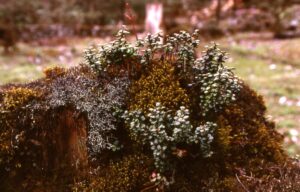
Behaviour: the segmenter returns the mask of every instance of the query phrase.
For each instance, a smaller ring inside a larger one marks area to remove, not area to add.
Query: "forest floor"
[[[284,145],[290,155],[300,155],[300,39],[275,40],[268,34],[243,33],[237,35],[216,40],[230,55],[228,65],[235,68],[236,74],[248,83],[253,88],[263,95],[268,109],[268,117],[276,122],[278,130],[286,136]],[[92,43],[108,42],[110,38],[99,39],[91,38],[75,38],[58,41],[45,43],[47,45],[42,45],[19,43],[17,51],[8,55],[0,54],[0,85],[11,83],[19,83],[28,82],[42,77],[44,69],[50,66],[56,66],[71,67],[83,62],[83,51]]]

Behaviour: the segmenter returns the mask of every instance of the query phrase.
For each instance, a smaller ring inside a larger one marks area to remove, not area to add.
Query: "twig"
[[[135,35],[136,39],[137,41],[138,39],[138,37],[136,27],[135,28],[136,22],[136,15],[134,13],[132,8],[128,2],[126,2],[125,7],[125,11],[124,15],[125,17],[132,26],[133,28],[133,34]]]
[[[237,174],[235,174],[236,177],[238,182],[239,182],[242,187],[246,192],[250,192],[240,180]]]
[[[151,185],[147,187],[146,187],[139,192],[145,192],[149,190],[157,187],[159,185],[156,184],[152,184],[154,185]]]

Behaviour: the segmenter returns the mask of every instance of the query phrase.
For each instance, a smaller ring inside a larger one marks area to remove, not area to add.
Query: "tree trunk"
[[[217,0],[216,16],[217,23],[219,23],[221,18],[222,3],[221,0]]]

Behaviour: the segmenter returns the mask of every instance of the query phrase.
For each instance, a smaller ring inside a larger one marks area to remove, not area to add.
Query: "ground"
[[[271,35],[267,33],[254,34],[250,33],[245,33],[216,40],[230,55],[229,66],[236,68],[236,74],[248,83],[253,88],[263,95],[268,108],[268,117],[274,120],[277,124],[278,130],[286,136],[284,147],[286,148],[289,154],[293,156],[300,155],[300,63],[300,39],[278,40],[272,39]],[[37,79],[43,76],[43,69],[49,66],[63,66],[68,67],[73,66],[83,61],[83,51],[89,44],[94,43],[108,42],[110,38],[102,39],[89,39],[91,38],[79,39],[72,39],[57,41],[54,43],[48,42],[46,46],[33,44],[18,43],[18,51],[9,55],[0,54],[0,85],[13,82],[26,82]]]

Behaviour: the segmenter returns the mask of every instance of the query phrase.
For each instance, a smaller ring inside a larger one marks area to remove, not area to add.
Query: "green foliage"
[[[148,65],[149,65],[154,58],[155,57],[155,53],[162,49],[163,47],[163,45],[161,41],[162,40],[162,36],[160,34],[156,34],[152,35],[153,34],[149,34],[143,39],[138,39],[136,43],[136,46],[140,48],[141,48],[145,49],[143,50],[144,54],[141,54],[141,64]]]
[[[199,31],[195,29],[195,31],[192,35],[185,31],[181,31],[178,33],[173,34],[173,36],[168,37],[166,43],[166,47],[167,53],[171,54],[171,58],[175,58],[175,62],[177,66],[185,72],[193,67],[196,58],[195,57],[195,50],[198,46],[200,42],[198,39],[199,35]]]
[[[129,33],[129,32],[123,29],[118,32],[116,36],[116,40],[115,40],[108,44],[103,46],[99,46],[99,50],[92,47],[86,50],[85,55],[85,59],[87,64],[91,66],[95,71],[99,73],[102,71],[107,71],[109,67],[116,65],[124,65],[135,57],[137,57],[137,48],[126,41],[126,37]]]
[[[200,91],[199,95],[200,97],[199,104],[202,110],[203,117],[204,116],[211,110],[217,111],[220,110],[223,106],[233,102],[236,100],[236,95],[240,90],[241,88],[239,80],[233,73],[231,69],[223,65],[227,58],[226,55],[227,54],[219,49],[216,44],[212,44],[212,45],[208,47],[204,54],[202,58],[196,61],[194,70],[195,68],[196,73],[195,80],[196,80],[195,85],[200,87]]]
[[[176,151],[178,144],[186,143],[187,144],[199,144],[202,152],[203,156],[207,157],[211,156],[212,152],[210,149],[210,145],[213,140],[213,133],[216,126],[214,123],[208,122],[198,127],[194,128],[190,121],[190,117],[189,110],[182,106],[176,111],[175,115],[167,111],[167,109],[158,102],[155,107],[149,109],[149,113],[145,114],[141,111],[132,111],[130,112],[126,111],[123,116],[126,122],[129,126],[130,134],[135,141],[140,142],[144,145],[148,146],[152,150],[155,163],[155,166],[160,174],[169,170],[172,165],[170,162],[170,158],[172,158],[172,154]]]
[[[162,43],[164,38],[159,34],[153,35],[149,34],[143,39],[138,39],[135,44],[132,44],[127,41],[125,37],[129,32],[123,29],[118,32],[116,40],[110,43],[96,47],[92,47],[86,50],[85,55],[86,64],[92,67],[96,72],[100,73],[107,70],[107,68],[111,66],[126,65],[128,70],[130,68],[128,65],[136,64],[140,67],[149,67],[155,60],[160,59],[175,66],[184,72],[192,68],[195,58],[195,50],[199,43],[197,30],[191,35],[185,31],[181,31],[167,38],[165,43]]]

